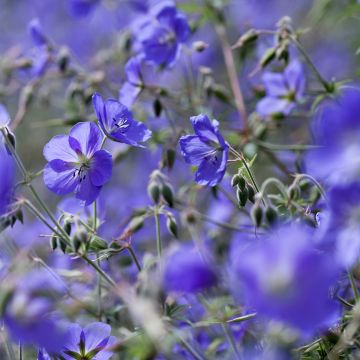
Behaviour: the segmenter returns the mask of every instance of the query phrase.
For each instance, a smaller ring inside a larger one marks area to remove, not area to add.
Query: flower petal
[[[301,98],[303,96],[305,89],[305,80],[303,68],[301,63],[297,60],[293,60],[287,67],[285,71],[286,80],[290,89],[296,93],[297,97],[297,98]]]
[[[106,133],[111,134],[116,126],[113,125],[119,122],[129,123],[130,124],[133,120],[132,114],[127,107],[118,101],[114,99],[107,99],[105,102],[105,108],[104,112],[105,116],[105,120],[103,125]]]
[[[265,116],[278,113],[288,114],[292,110],[295,105],[295,104],[285,99],[283,99],[272,97],[265,97],[258,102],[256,107],[256,111],[261,115]]]
[[[92,350],[100,343],[106,338],[108,338],[111,332],[111,327],[107,324],[99,322],[95,322],[86,326],[84,329],[86,350],[87,352]]]
[[[210,186],[214,186],[221,182],[226,170],[226,165],[228,157],[228,153],[227,149],[224,151],[218,151],[212,156],[202,161],[196,173],[196,182],[201,185]]]
[[[74,172],[73,169],[62,172],[58,172],[52,169],[51,165],[48,163],[44,170],[44,182],[48,189],[52,191],[58,195],[62,195],[70,193],[74,191],[76,187],[78,182],[77,178],[73,176]]]
[[[214,152],[215,149],[202,141],[198,136],[194,135],[187,135],[189,136],[184,136],[180,138],[179,142],[181,149],[182,154],[186,162],[196,166],[199,166],[206,156],[210,153]]]
[[[191,117],[190,120],[192,122],[195,133],[201,138],[201,140],[205,142],[210,140],[211,141],[218,142],[218,137],[216,131],[215,133],[216,126],[213,125],[217,123],[212,124],[207,116],[203,114],[199,114],[201,115]]]
[[[101,125],[104,121],[105,116],[104,103],[103,99],[101,95],[97,93],[94,93],[92,97],[92,101],[94,110],[97,116],[99,122]]]
[[[101,188],[101,186],[95,186],[91,181],[90,176],[86,176],[82,182],[80,183],[75,192],[76,194],[76,198],[77,198],[84,201],[85,202],[85,206],[87,206],[94,202],[98,196],[100,192]]]
[[[73,127],[70,131],[69,136],[77,141],[80,147],[81,153],[87,157],[92,157],[93,153],[101,148],[102,136],[101,131],[95,123],[87,122],[80,122]],[[74,151],[78,151],[77,146],[74,146],[75,142],[73,142],[70,144]]]
[[[93,185],[97,186],[101,186],[110,180],[112,173],[112,155],[108,151],[104,150],[99,150],[94,154],[91,162],[91,166],[89,172],[90,179]]]
[[[43,154],[47,161],[58,159],[69,162],[76,162],[78,158],[77,155],[69,145],[69,137],[66,135],[59,135],[52,138],[44,147]]]
[[[267,72],[263,75],[262,79],[266,92],[267,95],[273,97],[279,97],[288,95],[289,91],[287,84],[285,81],[284,76],[282,73],[277,73]]]
[[[145,142],[150,138],[152,134],[151,130],[148,129],[144,123],[133,120],[128,128],[124,130],[120,129],[112,133],[111,135],[120,142],[123,142],[130,145],[135,146],[142,147],[142,145],[139,145],[138,142]]]

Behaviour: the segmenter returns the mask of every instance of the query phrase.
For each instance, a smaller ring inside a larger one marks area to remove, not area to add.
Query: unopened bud
[[[240,37],[237,41],[232,47],[232,49],[235,49],[243,46],[252,42],[256,41],[258,37],[258,33],[257,30],[253,29],[250,29]]]
[[[205,43],[207,42],[201,41],[194,41],[192,45],[194,50],[198,52],[202,52],[209,47],[209,44]]]
[[[251,217],[256,227],[258,227],[261,225],[263,216],[263,210],[260,205],[254,205],[251,210]]]
[[[231,186],[234,187],[239,184],[240,176],[237,174],[233,176],[231,180]]]
[[[170,185],[169,185],[165,183],[163,185],[162,183],[161,193],[163,197],[167,204],[171,207],[173,207],[174,203],[174,200],[173,191]]]
[[[271,225],[275,223],[276,223],[278,216],[277,210],[272,206],[269,206],[265,211],[265,217],[268,223]]]
[[[248,198],[248,192],[247,188],[242,189],[244,190],[238,189],[237,192],[237,197],[239,204],[239,206],[244,207],[246,205]]]
[[[273,61],[276,55],[276,48],[270,48],[266,50],[266,51],[260,60],[260,64],[261,68],[265,68],[268,64]]]
[[[176,221],[174,217],[172,216],[168,216],[167,219],[166,225],[169,232],[171,234],[175,237],[177,238],[178,236],[178,229]]]
[[[149,196],[155,204],[158,204],[160,199],[160,190],[158,184],[155,182],[150,182],[148,186],[147,191]]]
[[[248,194],[248,198],[250,202],[255,203],[255,190],[252,185],[248,184],[247,183]]]

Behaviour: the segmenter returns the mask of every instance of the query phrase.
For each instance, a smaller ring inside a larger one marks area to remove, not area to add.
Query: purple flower
[[[283,73],[266,72],[263,76],[263,81],[266,92],[266,96],[258,102],[256,110],[259,114],[265,116],[280,113],[287,115],[293,110],[297,103],[301,101],[304,95],[305,87],[305,80],[302,66],[300,62],[294,59],[285,69]]]
[[[6,146],[3,144],[4,140],[0,132],[0,217],[8,212],[9,206],[13,196],[13,192],[15,177],[15,163],[13,158]],[[0,104],[0,127],[6,127],[10,122],[10,117],[5,107]],[[6,128],[5,131],[10,132]]]
[[[199,167],[196,173],[196,182],[202,185],[210,186],[214,186],[221,182],[226,170],[226,163],[227,165],[229,147],[218,130],[218,121],[214,120],[211,122],[206,115],[201,114],[190,118],[196,135],[190,135],[181,137],[179,141],[182,153],[186,162]]]
[[[28,25],[29,32],[33,41],[35,45],[40,47],[41,46],[48,45],[49,41],[47,37],[42,28],[38,18],[33,18]]]
[[[326,230],[323,237],[323,245],[330,244],[335,252],[335,257],[341,265],[348,269],[355,265],[360,259],[360,182],[343,184],[333,187],[329,192],[329,214],[324,225]]]
[[[86,326],[85,328],[81,328],[78,324],[71,324],[68,329],[70,341],[65,345],[61,355],[66,360],[70,360],[79,358],[83,359],[106,360],[112,356],[112,352],[108,348],[116,343],[116,337],[110,336],[111,328],[109,325],[99,322],[95,322]]]
[[[91,204],[98,196],[103,185],[108,182],[112,174],[112,157],[110,153],[104,150],[101,150],[102,136],[100,129],[93,123],[77,123],[70,131],[69,135],[59,135],[52,138],[44,147],[44,155],[48,162],[44,172],[44,182],[49,189],[58,195],[62,195],[75,192],[77,198],[84,201],[86,206]]]
[[[40,24],[39,19],[35,18],[36,19],[31,20],[28,26],[29,32],[33,42],[34,42],[35,46],[32,50],[30,56],[32,60],[32,65],[31,70],[33,77],[38,77],[42,76],[46,72],[49,67],[51,63],[51,55],[52,51],[49,40]]]
[[[124,105],[114,99],[108,99],[104,102],[102,96],[96,93],[93,96],[93,103],[94,109],[99,121],[100,126],[106,136],[115,141],[138,147],[144,147],[138,143],[146,141],[151,137],[151,132],[144,124],[133,119],[131,111]]]
[[[360,172],[360,158],[358,155],[360,151],[360,144],[359,140],[360,134],[360,91],[356,89],[346,89],[333,101],[327,101],[319,108],[312,127],[315,143],[319,147],[308,152],[305,158],[305,163],[307,172],[329,184],[335,184],[355,181],[359,178]]]
[[[60,319],[59,314],[55,315],[56,301],[62,297],[65,293],[65,287],[60,278],[56,278],[46,270],[42,269],[36,269],[27,273],[20,278],[12,278],[12,273],[3,283],[1,290],[2,294],[7,295],[3,308],[2,318],[7,329],[13,341],[18,341],[25,345],[34,345],[45,349],[49,352],[59,352],[66,342],[68,337],[65,331],[64,324]]]
[[[49,355],[46,351],[47,350],[41,349],[39,349],[38,354],[37,360],[51,360],[50,356]]]
[[[217,278],[213,268],[212,269],[211,264],[204,260],[197,250],[188,246],[184,246],[176,251],[167,258],[164,270],[164,286],[167,291],[182,292],[191,293],[200,291],[210,287],[216,284]]]
[[[101,0],[69,0],[69,6],[71,14],[76,17],[84,17],[90,14],[95,8],[100,1]]]
[[[138,41],[141,45],[142,51],[146,60],[165,67],[173,65],[177,58],[182,44],[186,41],[190,34],[190,30],[186,18],[182,13],[178,12],[175,6],[170,2],[162,2],[152,8],[146,20],[142,22],[138,29],[136,31]]]
[[[234,288],[237,292],[242,289],[246,304],[257,311],[259,316],[282,321],[287,324],[300,330],[305,337],[320,328],[328,325],[335,319],[337,306],[335,300],[330,297],[330,287],[334,285],[338,275],[339,270],[331,256],[325,255],[314,249],[311,239],[314,235],[313,229],[298,225],[285,225],[258,241],[233,247],[231,255],[232,263],[232,271],[234,278]]]
[[[146,85],[149,85],[150,78],[153,76],[153,67],[151,64],[145,65],[141,56],[137,56],[129,59],[125,66],[125,70],[127,81],[123,85],[120,91],[120,97],[119,99],[121,103],[128,107],[131,107],[135,100],[139,95]]]

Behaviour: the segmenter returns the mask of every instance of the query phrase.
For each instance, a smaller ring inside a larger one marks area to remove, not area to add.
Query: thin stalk
[[[240,360],[241,358],[241,356],[235,342],[235,340],[231,331],[227,323],[222,323],[222,327],[226,337],[231,347],[235,357],[235,359]]]
[[[216,31],[220,41],[221,45],[226,68],[230,84],[235,100],[235,104],[241,119],[244,124],[244,132],[247,133],[248,131],[248,119],[244,99],[240,85],[238,79],[238,73],[236,67],[232,49],[230,44],[227,38],[226,29],[224,25],[221,23],[216,26]]]
[[[98,307],[98,316],[100,322],[102,319],[102,290],[101,277],[100,273],[97,272],[97,287]],[[97,203],[95,199],[93,207],[93,234],[96,234],[97,230]],[[97,265],[100,269],[101,267],[101,261],[98,255],[100,254],[97,254],[96,259]]]
[[[139,272],[141,272],[142,269],[139,261],[138,260],[136,255],[134,251],[131,246],[128,246],[127,249],[129,252],[132,258],[136,265]]]
[[[239,153],[234,149],[230,146],[229,148],[232,153],[241,161],[245,168],[249,176],[251,181],[255,188],[258,193],[260,193],[260,190],[258,185],[257,184],[255,177],[249,167],[246,160],[243,155]],[[262,201],[265,206],[266,204],[263,198],[262,197]]]
[[[159,260],[161,259],[162,253],[161,235],[160,230],[160,218],[157,207],[156,209],[155,207],[154,214],[156,229],[156,236],[157,252]]]
[[[21,342],[19,342],[19,360],[23,360],[23,350]]]
[[[294,36],[290,36],[291,41],[294,43],[304,58],[314,73],[318,80],[322,85],[324,88],[326,92],[331,92],[331,89],[329,84],[322,76],[316,67],[304,48],[299,40]]]
[[[179,340],[184,348],[192,355],[195,360],[205,360],[205,358],[194,349],[187,341],[178,334],[175,334],[175,335]]]
[[[82,258],[98,272],[112,287],[116,287],[116,285],[115,281],[100,268],[97,264],[97,263],[88,258],[86,255],[82,255]]]

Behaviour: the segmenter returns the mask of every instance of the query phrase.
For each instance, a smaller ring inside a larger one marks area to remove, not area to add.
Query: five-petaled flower
[[[70,131],[69,135],[59,135],[52,138],[44,147],[44,155],[48,162],[45,168],[44,175],[44,181],[47,187],[58,195],[63,195],[68,193],[75,192],[77,198],[84,201],[86,206],[91,204],[98,196],[103,185],[111,179],[112,171],[112,157],[110,153],[101,149],[103,137],[100,130],[96,124],[92,123],[77,123]]]
[[[182,13],[178,12],[175,6],[166,2],[163,2],[152,8],[149,15],[136,31],[138,40],[141,45],[144,56],[147,61],[150,61],[157,65],[166,67],[173,65],[177,58],[182,44],[186,41],[190,34],[190,30],[186,18]]]
[[[180,145],[182,153],[186,162],[199,167],[196,173],[196,182],[202,185],[211,186],[217,185],[222,179],[225,173],[228,158],[229,146],[220,133],[218,129],[218,121],[213,119],[212,123],[206,115],[201,114],[190,118],[196,135],[188,135],[180,138]]]
[[[108,349],[116,342],[116,338],[110,335],[111,331],[111,327],[108,325],[100,322],[96,322],[88,325],[83,329],[77,324],[72,324],[69,328],[70,342],[65,346],[61,355],[64,359],[69,360],[73,359],[106,360],[112,356],[112,352]]]
[[[276,114],[281,114],[288,115],[293,109],[303,98],[305,90],[305,80],[302,66],[300,62],[294,59],[285,69],[283,73],[278,73],[268,72],[264,73],[262,80],[266,91],[266,96],[257,103],[256,111],[261,115],[266,116]]]
[[[131,111],[124,105],[114,99],[108,99],[104,102],[102,97],[97,92],[93,96],[93,103],[94,109],[99,121],[99,124],[106,136],[112,140],[134,146],[144,147],[138,143],[148,140],[151,136],[151,131],[147,129],[146,125],[133,119]]]

